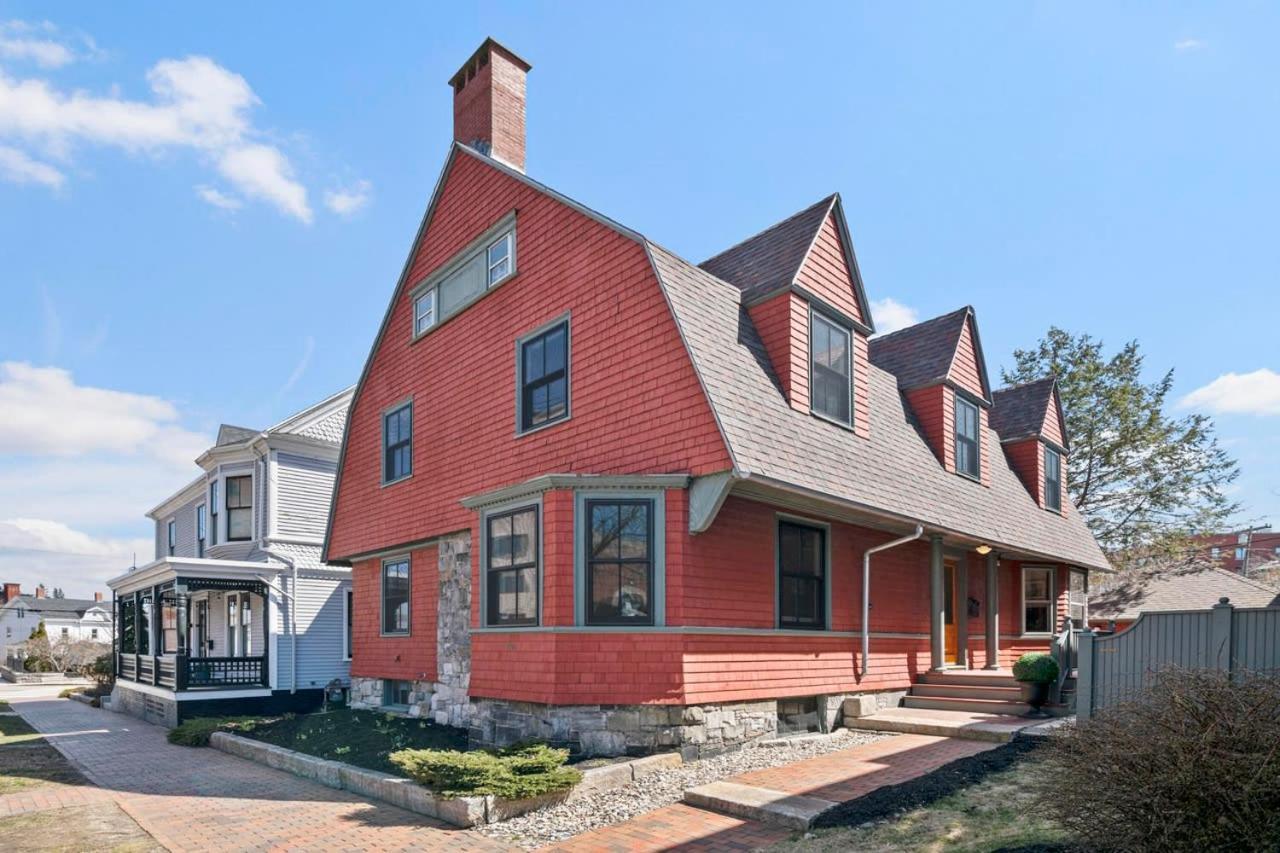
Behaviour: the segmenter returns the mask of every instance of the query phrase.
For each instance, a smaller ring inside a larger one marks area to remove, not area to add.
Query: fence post
[[[1233,667],[1231,656],[1231,639],[1234,608],[1227,597],[1222,597],[1212,608],[1210,631],[1210,656],[1214,668],[1229,675]]]
[[[1076,711],[1078,721],[1086,721],[1092,716],[1093,702],[1094,655],[1094,643],[1095,635],[1093,629],[1086,629],[1080,633],[1079,640],[1077,678],[1077,704]]]

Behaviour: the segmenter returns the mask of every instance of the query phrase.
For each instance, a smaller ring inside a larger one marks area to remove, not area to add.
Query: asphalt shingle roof
[[[1041,433],[1056,381],[1051,377],[1020,385],[997,390],[993,394],[993,404],[990,414],[991,427],[1006,441],[1029,437]]]
[[[955,311],[873,339],[869,343],[869,356],[872,363],[897,377],[899,387],[905,390],[939,383],[947,378],[966,322],[972,314],[972,309],[967,306]]]
[[[1143,612],[1198,610],[1210,608],[1224,596],[1237,608],[1280,607],[1280,591],[1230,571],[1209,567],[1197,568],[1160,574],[1148,574],[1120,577],[1106,589],[1091,596],[1089,604],[1089,619],[1129,621],[1135,619]]]
[[[39,613],[61,613],[80,616],[88,609],[95,606],[103,607],[109,610],[111,606],[109,602],[101,602],[90,599],[55,598],[51,597],[38,598],[32,595],[22,595],[11,599],[10,604],[14,606],[19,606],[26,610]]]
[[[869,368],[869,440],[791,408],[770,377],[766,352],[743,306],[740,290],[654,244],[648,244],[658,275],[740,473],[778,481],[987,541],[995,545],[1095,568],[1109,569],[1109,564],[1078,512],[1068,504],[1062,516],[1042,510],[1007,463],[995,432],[987,428],[982,437],[982,452],[990,473],[990,487],[947,472],[930,449],[906,407],[895,376],[874,363]]]
[[[744,299],[749,300],[787,286],[795,280],[803,262],[836,200],[834,194],[703,262],[701,268],[740,289]]]

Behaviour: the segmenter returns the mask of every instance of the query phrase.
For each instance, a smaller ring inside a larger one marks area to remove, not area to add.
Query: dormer
[[[993,395],[991,423],[1013,468],[1039,506],[1053,512],[1063,512],[1066,502],[1066,462],[1068,450],[1065,422],[1055,378],[1048,378],[1000,390]]]
[[[990,466],[984,441],[992,399],[974,311],[967,307],[872,340],[869,352],[871,362],[896,377],[898,385],[934,454],[947,471],[990,485]]]
[[[701,268],[741,289],[743,303],[764,345],[782,393],[792,407],[866,437],[870,435],[868,411],[868,340],[874,328],[839,195],[834,194],[702,263]]]

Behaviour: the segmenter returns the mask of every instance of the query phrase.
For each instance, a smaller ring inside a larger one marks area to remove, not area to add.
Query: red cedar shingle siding
[[[1047,402],[1043,430],[1044,437],[1049,441],[1061,447],[1065,446],[1064,429],[1060,419],[1055,390]]]
[[[399,293],[352,410],[327,555],[339,559],[470,527],[475,517],[458,503],[461,498],[549,472],[586,471],[594,473],[715,472],[731,468],[729,456],[642,246],[472,156],[457,154],[411,267],[408,289],[512,210],[517,210],[517,275],[417,342],[411,343],[412,311],[407,293]],[[515,339],[566,312],[571,312],[571,421],[521,438],[515,437]],[[386,407],[412,394],[414,398],[413,478],[393,486],[381,487],[381,414]]]
[[[940,384],[905,391],[905,398],[930,447],[947,471],[955,472],[954,447],[954,391]]]
[[[353,606],[356,617],[353,621],[353,656],[351,672],[353,676],[413,680],[436,680],[437,667],[436,652],[438,581],[437,549],[434,545],[410,552],[410,634],[406,636],[381,636],[381,558],[356,562],[352,569]]]
[[[1004,443],[1003,447],[1011,466],[1038,505],[1045,506],[1043,494],[1043,446],[1039,440],[1034,437],[1020,441]]]
[[[778,380],[783,393],[789,401],[793,400],[793,386],[797,372],[795,360],[800,354],[796,353],[792,338],[792,293],[782,292],[772,298],[754,305],[748,309],[748,313],[766,349],[772,369]]]
[[[852,271],[848,265],[833,213],[828,213],[806,259],[799,270],[795,280],[799,285],[859,322],[867,322],[858,303]]]
[[[954,357],[948,377],[959,386],[980,399],[986,399],[986,391],[982,384],[981,373],[972,332],[972,317],[963,326],[959,336]]]

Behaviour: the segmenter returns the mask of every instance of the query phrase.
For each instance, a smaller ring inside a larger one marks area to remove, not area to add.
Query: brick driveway
[[[207,748],[195,749],[168,744],[163,728],[71,701],[15,699],[13,707],[158,842],[173,851],[328,850],[423,850],[486,851],[510,849],[489,839],[388,805],[375,805],[348,792],[335,790]],[[33,791],[29,807],[58,807],[58,798]],[[64,794],[75,800],[99,797],[82,790]],[[12,811],[23,811],[15,797]]]

